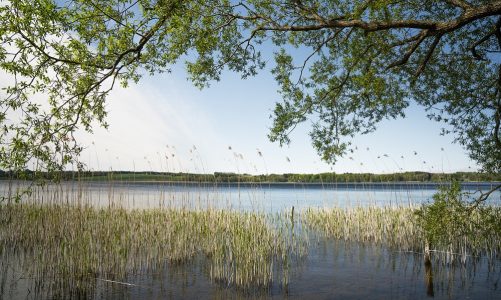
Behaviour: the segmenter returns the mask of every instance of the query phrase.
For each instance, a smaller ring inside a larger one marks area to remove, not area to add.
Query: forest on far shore
[[[16,173],[0,170],[0,180],[27,180],[44,179],[67,180],[100,181],[162,181],[185,182],[249,182],[256,183],[260,182],[309,183],[362,182],[403,182],[407,181],[420,182],[440,182],[449,181],[472,182],[478,182],[501,181],[501,174],[494,174],[474,172],[438,173],[423,172],[419,171],[381,174],[365,173],[344,173],[340,174],[334,173],[302,174],[289,173],[281,174],[266,174],[257,175],[222,172],[216,172],[212,174],[157,172],[109,171],[85,171],[81,172],[67,171],[52,173],[35,172],[30,170],[26,170],[21,173]]]

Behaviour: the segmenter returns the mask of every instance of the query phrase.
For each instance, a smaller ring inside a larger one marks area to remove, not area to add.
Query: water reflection
[[[384,248],[335,240],[322,240],[316,239],[311,242],[310,253],[307,258],[292,265],[289,286],[286,288],[274,282],[268,289],[240,290],[221,282],[214,282],[209,279],[207,260],[201,256],[183,263],[166,263],[156,266],[146,266],[121,278],[114,278],[113,274],[73,279],[45,275],[43,266],[33,264],[37,253],[28,249],[2,248],[0,264],[0,299],[24,299],[28,298],[47,299],[59,298],[132,299],[186,298],[243,299],[253,298],[272,299],[286,298],[295,299],[365,299],[418,299],[429,297],[440,299],[462,298],[479,299],[499,299],[501,295],[498,285],[500,277],[499,269],[483,260],[473,260],[464,265],[444,265],[432,257],[426,262],[422,254],[390,251]]]
[[[76,278],[65,278],[46,269],[59,262],[39,260],[42,249],[0,244],[0,299],[52,298],[135,299],[165,298],[170,299],[188,298],[243,299],[251,298],[276,299],[359,299],[363,298],[378,299],[421,299],[427,297],[442,299],[460,298],[481,299],[501,299],[501,292],[498,288],[501,275],[498,261],[469,257],[464,264],[445,264],[446,260],[437,255],[425,257],[420,253],[392,251],[383,247],[312,236],[307,256],[290,264],[288,286],[280,285],[280,278],[275,278],[269,287],[244,290],[236,288],[223,281],[210,280],[210,263],[207,257],[200,255],[189,260],[176,263],[163,261],[147,264],[119,276],[115,274],[90,274]],[[66,184],[36,189],[27,201],[90,204],[97,206],[118,206],[130,208],[143,207],[186,207],[191,208],[220,207],[271,212],[287,209],[292,224],[298,223],[299,214],[294,212],[306,207],[340,206],[374,204],[383,205],[409,203],[417,204],[429,199],[436,190],[413,188],[369,190],[358,186],[341,189],[314,189],[252,186],[236,188],[202,186],[198,187],[178,185],[122,185],[90,184],[82,185]],[[0,190],[4,193],[9,192],[5,185],[0,184]],[[302,229],[292,226],[292,231]]]
[[[432,297],[434,297],[433,276],[433,273],[431,261],[428,257],[428,259],[425,258],[425,263],[424,261],[425,269],[425,274],[426,292],[427,296]]]

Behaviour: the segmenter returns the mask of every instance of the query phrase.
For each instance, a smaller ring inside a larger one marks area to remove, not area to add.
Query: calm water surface
[[[180,265],[166,263],[162,268],[145,270],[129,275],[121,281],[112,281],[102,278],[93,279],[93,288],[81,294],[52,294],[45,287],[46,281],[62,279],[48,278],[38,281],[36,276],[27,276],[23,274],[21,261],[28,259],[17,253],[2,253],[0,265],[3,271],[0,275],[0,299],[25,299],[68,298],[101,299],[263,299],[448,299],[501,299],[501,270],[482,260],[470,262],[465,266],[445,266],[435,261],[431,268],[424,267],[422,256],[418,254],[387,251],[383,248],[359,244],[350,244],[342,241],[326,240],[319,240],[311,245],[308,256],[303,260],[296,263],[292,269],[288,287],[282,287],[278,278],[268,290],[242,291],[227,285],[223,282],[213,282],[209,279],[205,262],[200,258],[190,263]]]
[[[125,182],[104,183],[96,182],[71,182],[57,185],[34,189],[34,193],[26,198],[39,202],[61,201],[71,203],[87,203],[97,206],[119,206],[129,208],[150,208],[171,206],[203,209],[209,207],[240,210],[270,212],[275,213],[285,209],[289,210],[293,206],[297,209],[332,207],[418,205],[430,201],[440,185],[447,185],[447,183],[440,184],[430,183],[373,183],[291,184],[272,184],[229,183],[215,185],[211,183]],[[27,184],[20,182],[0,182],[0,196],[8,196]],[[463,189],[472,193],[479,190],[488,191],[494,183],[465,183]],[[497,191],[489,197],[490,204],[497,205],[501,204],[501,192]]]
[[[201,257],[185,264],[166,264],[156,269],[147,269],[129,275],[120,282],[113,282],[105,278],[92,279],[93,289],[81,295],[63,294],[55,298],[134,299],[246,299],[251,298],[274,299],[422,299],[501,299],[501,262],[489,262],[483,259],[470,259],[465,266],[444,265],[434,260],[431,267],[424,267],[422,254],[389,251],[385,248],[316,237],[311,237],[308,255],[292,265],[289,286],[283,287],[278,278],[268,290],[241,291],[223,282],[214,282],[209,279],[206,261]],[[400,183],[310,185],[302,184],[230,184],[215,186],[208,184],[138,183],[116,183],[68,183],[36,189],[31,196],[25,197],[23,201],[58,201],[86,203],[98,206],[120,206],[130,208],[148,208],[172,206],[194,208],[214,207],[273,212],[288,210],[293,206],[298,209],[314,207],[385,205],[417,205],[429,201],[438,188],[434,184]],[[30,254],[0,248],[0,299],[34,299],[55,297],[44,287],[47,280],[65,280],[59,278],[41,279],[25,273],[26,266],[30,264]],[[4,196],[15,193],[16,188],[25,184],[0,182],[0,193]],[[473,183],[462,186],[466,191],[488,190],[490,183]],[[501,193],[491,194],[490,203],[494,205],[501,203]]]

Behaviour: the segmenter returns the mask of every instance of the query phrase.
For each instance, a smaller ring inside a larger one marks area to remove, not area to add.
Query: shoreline
[[[322,183],[318,182],[225,182],[203,181],[176,181],[154,180],[63,180],[58,183],[77,185],[81,184],[98,185],[128,186],[135,185],[153,185],[194,187],[235,188],[272,188],[315,189],[388,189],[392,190],[397,189],[435,189],[445,186],[450,186],[451,181],[436,182],[428,181],[397,181],[375,182],[326,182]],[[501,184],[499,181],[467,181],[460,182],[461,186],[471,190],[474,189],[481,189],[490,188]],[[10,180],[13,183],[29,183],[32,181],[22,180]],[[7,183],[9,180],[1,180],[0,183]],[[55,184],[48,181],[49,185]]]

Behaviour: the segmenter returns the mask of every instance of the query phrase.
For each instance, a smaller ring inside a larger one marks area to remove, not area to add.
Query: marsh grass
[[[295,236],[292,225],[282,225],[292,222],[279,215],[272,218],[260,213],[210,209],[198,211],[178,208],[139,210],[128,210],[121,208],[100,208],[62,204],[37,205],[33,204],[12,204],[0,206],[0,247],[25,253],[35,260],[27,265],[30,276],[62,279],[51,281],[56,285],[49,288],[77,290],[99,279],[120,280],[130,273],[161,268],[165,263],[182,264],[202,257],[209,277],[226,285],[246,289],[268,287],[276,277],[283,285],[287,285],[289,265],[293,260],[305,254],[307,243],[300,235]],[[67,285],[58,287],[63,281]]]
[[[110,185],[102,200],[95,197],[101,195],[83,184],[74,184],[36,188],[32,195],[19,203],[6,202],[0,206],[0,257],[5,266],[18,260],[25,275],[36,279],[38,289],[47,294],[46,298],[85,297],[104,280],[122,281],[137,273],[154,273],[173,266],[196,265],[212,280],[224,287],[230,286],[245,290],[266,290],[277,283],[286,287],[299,262],[306,257],[309,239],[318,236],[374,246],[374,250],[411,252],[422,256],[426,239],[425,224],[419,220],[417,212],[422,207],[407,205],[381,207],[371,206],[348,206],[344,208],[311,208],[299,213],[289,209],[274,214],[254,209],[250,211],[234,210],[227,206],[220,210],[217,193],[209,194],[205,186],[199,186],[198,192],[186,192],[176,199],[163,185],[159,200],[156,193],[151,196],[158,208],[137,209],[129,185],[122,189]],[[499,259],[501,240],[501,209],[493,207],[484,207],[490,211],[489,224],[497,226],[492,235],[470,235],[466,238],[453,228],[445,230],[450,238],[445,244],[433,241],[432,248],[437,254],[433,257],[436,264],[460,261],[483,255]],[[479,214],[468,227],[473,228],[482,220]],[[441,217],[436,220],[447,220]]]
[[[397,248],[401,250],[421,250],[422,246],[421,231],[417,223],[415,216],[415,209],[410,207],[369,207],[332,208],[320,209],[308,209],[304,212],[303,221],[305,227],[311,230],[315,230],[325,236],[331,237],[347,241],[351,241],[382,245],[393,249]]]
[[[468,219],[458,220],[450,210],[437,221],[439,228],[435,228],[437,232],[441,232],[443,236],[430,239],[430,233],[429,224],[423,222],[422,214],[430,214],[427,210],[428,206],[395,206],[391,207],[357,207],[345,208],[309,209],[304,212],[302,220],[304,227],[325,237],[382,246],[393,251],[402,251],[418,253],[424,253],[425,243],[431,243],[430,248],[437,263],[446,264],[463,263],[484,257],[490,260],[500,259],[501,254],[501,208],[493,206],[482,207],[482,211],[472,212]]]

